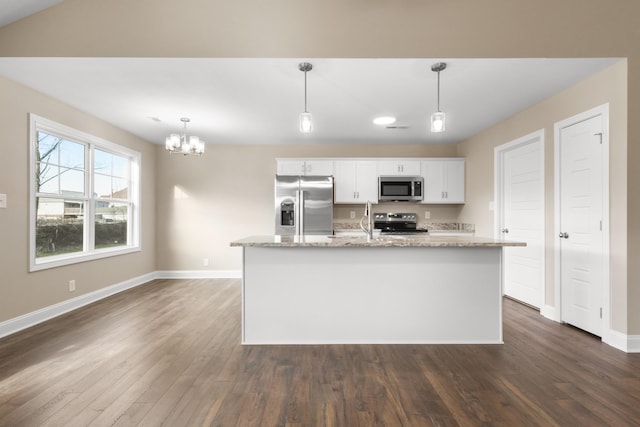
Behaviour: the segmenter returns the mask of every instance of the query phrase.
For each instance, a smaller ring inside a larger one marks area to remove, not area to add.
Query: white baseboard
[[[640,353],[640,335],[629,335],[613,330],[609,330],[605,337],[603,337],[603,342],[615,348],[628,353]]]
[[[628,343],[627,352],[630,353],[640,353],[640,335],[628,335],[627,341]]]
[[[156,273],[153,272],[134,278],[70,299],[15,318],[0,323],[0,338],[30,327],[79,308],[123,291],[146,283],[156,278]]]
[[[210,271],[156,271],[109,286],[35,311],[0,323],[0,338],[7,336],[84,306],[118,293],[135,287],[156,279],[187,278],[242,278],[241,270],[212,270]]]
[[[178,278],[195,279],[218,278],[242,278],[242,270],[194,270],[192,271],[157,271],[133,278],[105,288],[64,301],[44,308],[0,323],[0,338],[7,336],[102,299],[118,293],[138,286],[155,279],[171,279]],[[640,335],[627,335],[611,329],[606,335],[606,344],[628,353],[640,353]],[[552,320],[559,322],[558,312],[554,307],[546,305],[540,309],[541,315]]]
[[[157,278],[164,279],[175,279],[179,278],[184,279],[208,279],[231,278],[242,278],[242,270],[194,270],[190,271],[186,270],[181,270],[179,271],[156,271]]]
[[[559,311],[554,306],[544,305],[540,310],[540,314],[545,317],[549,319],[558,322],[562,321],[560,319]]]
[[[610,329],[603,334],[602,338],[602,342],[626,353],[640,353],[640,335],[629,335]],[[543,316],[549,319],[557,322],[561,322],[559,310],[552,306],[545,305],[541,308],[540,313]]]

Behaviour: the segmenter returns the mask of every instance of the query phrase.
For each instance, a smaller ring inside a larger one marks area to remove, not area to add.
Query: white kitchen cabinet
[[[378,170],[378,175],[385,176],[419,176],[421,172],[421,165],[419,160],[389,159],[391,160],[381,160],[377,162]]]
[[[376,204],[378,199],[377,168],[376,161],[341,160],[336,160],[334,174],[335,178],[334,189],[334,203],[340,204],[366,203],[369,200]]]
[[[278,175],[305,175],[328,176],[333,175],[334,171],[334,162],[331,160],[304,160],[292,159],[290,160],[277,160],[277,171]]]
[[[447,158],[445,159],[435,159],[423,160],[421,167],[425,190],[423,203],[440,204],[464,204],[465,168],[464,159],[460,158]]]

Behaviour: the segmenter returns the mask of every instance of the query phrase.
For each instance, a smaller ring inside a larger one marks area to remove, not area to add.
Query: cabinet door
[[[424,179],[424,196],[423,203],[444,203],[444,185],[443,180],[444,174],[443,170],[444,166],[442,161],[436,160],[422,161],[422,175]]]
[[[356,203],[365,203],[369,201],[376,203],[378,202],[378,175],[377,162],[373,161],[359,161],[357,164],[356,187]]]
[[[464,189],[465,187],[465,168],[464,159],[457,159],[453,160],[444,161],[444,184],[445,199],[446,203],[464,203],[465,199]]]
[[[301,160],[280,160],[277,164],[277,171],[278,175],[304,175],[305,167],[305,162]]]
[[[425,181],[425,194],[423,203],[456,204],[464,203],[464,186],[465,182],[464,171],[464,159],[446,159],[444,160],[427,160],[422,162],[422,175]]]
[[[333,161],[329,160],[306,160],[305,163],[305,175],[325,176],[329,176],[334,174],[334,165]]]
[[[377,163],[378,169],[378,175],[389,176],[420,176],[420,161],[416,160],[382,160]]]
[[[357,161],[348,161],[339,160],[335,161],[334,180],[334,203],[356,203],[356,185],[357,165]]]

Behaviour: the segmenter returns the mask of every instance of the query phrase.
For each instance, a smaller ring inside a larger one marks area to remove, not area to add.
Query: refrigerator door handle
[[[304,207],[305,203],[304,198],[304,190],[298,190],[297,194],[298,204],[297,202],[298,218],[298,226],[297,230],[299,235],[304,235]]]

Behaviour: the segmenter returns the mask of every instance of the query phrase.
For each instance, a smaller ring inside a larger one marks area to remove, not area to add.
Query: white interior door
[[[559,231],[558,235],[561,300],[561,320],[602,337],[602,318],[604,279],[603,188],[603,119],[601,114],[559,129],[559,176],[560,180],[559,197]]]
[[[498,213],[497,234],[506,239],[527,242],[527,247],[503,248],[503,290],[506,295],[540,309],[544,303],[544,234],[545,230],[544,213],[544,132],[540,131],[496,148],[496,158],[497,180],[496,197]]]

